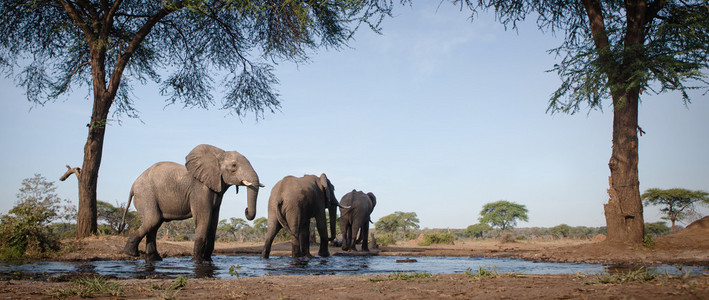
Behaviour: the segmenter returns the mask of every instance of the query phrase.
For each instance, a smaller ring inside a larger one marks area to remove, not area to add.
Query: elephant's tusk
[[[248,187],[250,187],[257,186],[252,183],[246,180],[242,180],[242,184]],[[260,184],[259,182],[258,187],[265,187],[265,185],[261,183]]]
[[[338,204],[339,207],[345,209],[349,209],[352,207],[350,206],[344,206],[340,204]]]

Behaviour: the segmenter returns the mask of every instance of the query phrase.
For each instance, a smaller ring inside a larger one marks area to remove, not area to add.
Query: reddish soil
[[[325,276],[272,276],[226,279],[189,279],[183,289],[169,290],[175,279],[130,279],[110,280],[123,288],[118,296],[99,294],[94,296],[110,298],[159,298],[166,299],[193,298],[306,299],[319,298],[372,299],[488,298],[617,299],[629,298],[634,299],[709,299],[709,274],[685,278],[677,276],[661,276],[651,281],[643,282],[634,281],[616,284],[601,284],[594,275],[524,275],[506,274],[481,279],[463,274],[443,274],[411,280],[376,280],[386,278],[386,275]],[[583,241],[526,241],[510,243],[500,243],[496,241],[456,241],[455,245],[418,246],[412,241],[373,250],[373,255],[420,256],[467,256],[510,257],[532,260],[624,264],[628,265],[661,263],[709,266],[709,217],[705,217],[679,233],[656,239],[654,248],[611,245],[605,242]],[[119,252],[125,243],[125,237],[104,236],[66,242],[65,252],[54,259],[69,260],[133,259]],[[0,299],[24,299],[49,298],[74,286],[75,282],[44,282],[21,280],[0,281]],[[260,255],[261,243],[217,243],[215,252],[219,255]],[[192,242],[158,241],[158,248],[163,256],[191,256]],[[290,244],[279,243],[274,246],[271,256],[290,255]],[[342,252],[338,248],[330,247],[331,253]],[[318,252],[314,247],[312,253]]]

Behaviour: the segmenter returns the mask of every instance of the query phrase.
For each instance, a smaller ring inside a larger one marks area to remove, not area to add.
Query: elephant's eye
[[[237,164],[235,163],[234,163],[230,166],[234,169],[236,169],[237,168]]]

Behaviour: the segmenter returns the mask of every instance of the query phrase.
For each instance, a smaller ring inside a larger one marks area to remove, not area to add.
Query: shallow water
[[[396,263],[407,257],[385,256],[333,256],[325,258],[296,259],[289,257],[272,257],[266,260],[255,256],[214,256],[211,263],[192,263],[189,257],[169,257],[159,262],[147,263],[143,260],[117,260],[82,262],[56,262],[50,261],[27,264],[0,264],[0,278],[48,278],[66,275],[89,273],[122,278],[173,278],[177,276],[198,277],[233,278],[229,271],[231,266],[240,266],[239,277],[246,277],[272,275],[338,275],[383,274],[397,272],[462,273],[469,269],[476,273],[480,267],[496,270],[499,273],[546,274],[596,274],[606,271],[612,271],[613,267],[598,264],[535,262],[516,259],[475,257],[415,257],[416,262],[408,263]],[[677,274],[691,269],[691,274],[709,273],[709,267],[683,267],[681,272],[676,266],[656,265],[648,268],[662,273],[666,271],[672,274]]]

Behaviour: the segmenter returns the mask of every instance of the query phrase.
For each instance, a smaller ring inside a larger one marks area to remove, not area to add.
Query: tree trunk
[[[102,151],[108,114],[112,100],[109,95],[105,92],[94,90],[94,104],[88,135],[87,141],[84,148],[84,159],[79,180],[79,206],[77,218],[77,225],[76,234],[77,238],[87,237],[97,233],[97,190],[98,174],[102,157]]]
[[[609,179],[609,186],[608,193],[610,198],[604,208],[609,242],[614,242],[636,244],[642,243],[644,232],[643,207],[640,198],[638,174],[638,138],[637,134],[638,122],[638,108],[639,90],[632,89],[624,93],[626,97],[619,97],[617,93],[613,97],[614,109],[612,155],[609,164],[611,175]]]

